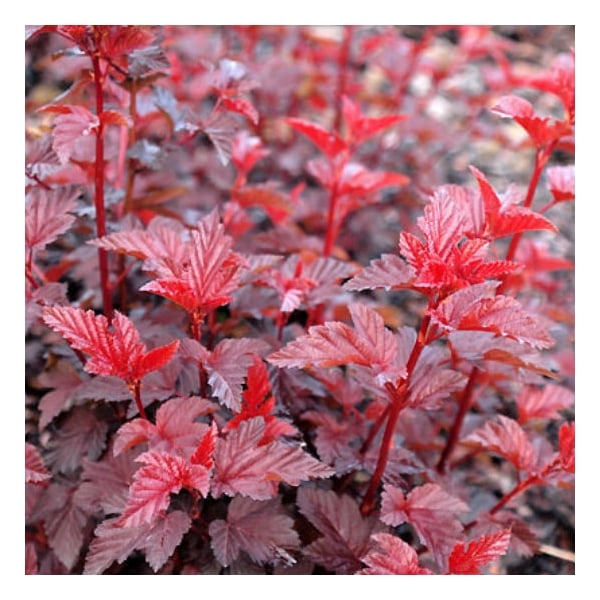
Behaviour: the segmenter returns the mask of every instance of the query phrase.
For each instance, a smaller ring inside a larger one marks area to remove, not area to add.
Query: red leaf
[[[246,338],[227,338],[220,341],[212,352],[197,343],[190,340],[185,342],[185,351],[194,359],[200,362],[209,375],[208,381],[213,393],[223,405],[237,412],[241,409],[242,388],[247,371],[254,359],[255,354],[262,355],[268,347],[262,340]]]
[[[278,499],[266,501],[257,501],[236,495],[230,503],[226,520],[217,520],[210,522],[209,529],[212,550],[218,560],[225,568],[238,558],[240,551],[246,552],[254,562],[259,564],[279,562],[283,558],[287,558],[289,562],[294,562],[287,552],[300,547],[300,539],[294,528],[294,520],[285,514]]]
[[[376,526],[376,521],[372,518],[364,518],[360,513],[358,505],[350,496],[337,494],[332,491],[307,488],[303,487],[298,490],[297,505],[303,515],[323,536],[304,548],[305,555],[325,568],[338,574],[352,574],[361,566],[360,559],[368,550],[370,536]]]
[[[233,140],[232,153],[231,159],[239,173],[245,177],[250,172],[257,162],[266,156],[271,152],[262,145],[262,140],[258,137],[250,136],[246,130],[242,130]]]
[[[81,466],[82,460],[86,456],[92,459],[97,459],[105,447],[108,428],[107,422],[98,419],[94,413],[81,407],[75,407],[69,414],[49,443],[45,459],[47,464],[55,471],[66,473],[74,472]]]
[[[385,129],[406,119],[409,115],[388,115],[380,117],[369,117],[361,114],[359,105],[346,96],[343,96],[342,100],[343,114],[348,130],[348,141],[357,146],[361,144],[366,140]]]
[[[554,197],[555,202],[569,201],[575,199],[575,170],[574,165],[567,165],[565,166],[554,166],[547,169],[546,174],[548,178],[548,185],[551,192]]]
[[[33,444],[26,442],[25,445],[25,479],[26,483],[30,482],[39,483],[51,478],[51,473],[46,468],[43,462],[43,460],[37,448]]]
[[[493,421],[488,421],[483,427],[476,430],[466,437],[463,442],[495,453],[510,461],[518,470],[528,472],[535,467],[536,460],[535,451],[525,432],[516,421],[502,415],[497,415]]]
[[[216,408],[207,401],[198,397],[190,396],[171,399],[161,405],[156,414],[156,425],[145,419],[139,418],[124,424],[116,432],[113,451],[115,456],[126,450],[144,442],[148,442],[150,450],[164,451],[188,457],[194,452],[198,444],[208,430],[208,425],[194,421],[199,417]]]
[[[44,322],[67,339],[73,348],[91,355],[84,367],[88,372],[99,375],[110,375],[118,377],[129,383],[141,380],[148,373],[161,367],[171,360],[180,342],[176,340],[165,346],[146,352],[146,346],[140,341],[138,333],[133,323],[126,317],[117,311],[114,312],[113,331],[110,331],[107,319],[102,315],[95,315],[92,310],[84,311],[78,308],[57,306],[44,308]]]
[[[215,448],[215,443],[217,436],[217,428],[215,423],[213,422],[211,427],[203,436],[196,448],[196,449],[190,458],[190,462],[194,465],[199,465],[204,466],[207,470],[211,470],[214,466],[213,456]]]
[[[113,233],[90,241],[89,243],[100,248],[129,255],[139,259],[146,259],[145,270],[154,272],[161,277],[176,277],[184,273],[182,265],[187,263],[189,250],[188,244],[182,240],[182,233],[169,223],[165,225],[162,219],[154,218],[146,231],[138,229]]]
[[[101,53],[106,57],[115,59],[125,54],[128,54],[138,49],[146,47],[153,41],[154,37],[147,29],[139,26],[97,26],[100,31],[99,40],[100,40],[99,47]]]
[[[257,206],[263,209],[274,223],[277,224],[287,219],[292,211],[292,206],[283,195],[270,187],[266,185],[248,185],[243,187],[231,190],[231,197],[241,206],[245,208]]]
[[[249,100],[241,97],[234,97],[224,96],[222,99],[222,104],[227,110],[241,114],[246,117],[249,121],[255,125],[257,125],[259,121],[259,113]]]
[[[135,464],[136,451],[128,451],[115,457],[109,452],[99,461],[83,459],[83,470],[80,477],[80,483],[74,495],[74,500],[76,504],[91,513],[117,514],[123,511],[127,503],[130,485],[134,474],[139,466]]]
[[[84,541],[85,532],[88,522],[88,514],[73,502],[73,496],[74,488],[58,483],[52,483],[44,491],[36,506],[35,514],[31,516],[32,521],[38,520],[43,521],[43,527],[50,546],[61,563],[70,571],[77,563]]]
[[[438,352],[438,348],[426,347],[421,354],[410,379],[409,392],[410,406],[430,410],[434,410],[441,407],[442,401],[455,391],[463,389],[465,382],[464,375],[452,369],[444,368],[444,364],[447,360],[445,353]]]
[[[362,562],[368,565],[368,568],[363,568],[356,573],[359,575],[420,575],[433,574],[430,570],[419,566],[418,555],[414,548],[396,536],[386,533],[378,533],[371,536],[371,540],[375,543],[373,548],[361,558]]]
[[[369,170],[357,163],[347,163],[344,167],[338,182],[338,191],[340,195],[361,196],[367,196],[381,189],[388,187],[404,186],[410,182],[409,178],[403,174],[391,172],[378,172]]]
[[[470,167],[471,171],[476,178],[479,185],[484,206],[486,221],[485,236],[494,239],[513,234],[533,230],[546,230],[557,232],[556,226],[542,215],[524,207],[502,202],[489,182],[481,172],[474,167]]]
[[[145,552],[146,560],[155,573],[163,566],[181,542],[183,537],[191,527],[192,522],[187,513],[177,510],[169,513],[164,516],[159,518],[144,538],[142,543],[136,547]]]
[[[509,296],[495,295],[495,288],[499,285],[495,280],[474,285],[455,292],[440,302],[437,308],[431,312],[432,320],[445,330],[468,330],[491,331],[499,335],[510,337],[522,343],[526,343],[536,348],[550,348],[554,342],[548,333],[545,325],[535,317],[527,312],[517,300]]]
[[[382,497],[381,520],[391,526],[397,526],[405,522],[409,522],[413,526],[421,541],[430,550],[441,569],[445,569],[449,552],[463,535],[463,526],[457,518],[458,513],[470,512],[469,506],[462,501],[444,491],[438,484],[428,483],[413,489],[406,498],[401,490],[389,485],[385,486]]]
[[[240,412],[226,424],[223,431],[228,431],[237,427],[242,421],[257,417],[263,417],[267,423],[275,418],[271,414],[275,406],[275,400],[271,393],[271,388],[267,370],[265,365],[259,357],[254,354],[252,363],[248,370],[246,388],[243,392],[243,398]]]
[[[307,137],[330,159],[332,159],[341,153],[347,151],[348,148],[346,143],[337,133],[329,131],[317,124],[298,118],[288,118],[284,121]]]
[[[561,416],[558,411],[568,409],[573,405],[575,400],[573,391],[562,386],[551,384],[547,384],[541,389],[537,389],[532,386],[525,386],[516,399],[518,410],[518,423],[523,424],[533,419],[559,419]]]
[[[269,361],[280,367],[307,367],[314,365],[325,367],[353,364],[367,367],[378,382],[394,381],[405,374],[404,364],[400,364],[399,338],[386,328],[382,317],[374,310],[363,304],[356,303],[348,305],[356,328],[340,322],[328,322],[323,325],[309,327],[308,334],[289,343],[284,348],[266,357]]]
[[[449,573],[456,574],[481,574],[480,568],[491,562],[507,552],[511,536],[511,532],[508,528],[493,534],[483,536],[475,540],[468,542],[458,542],[451,552],[449,559]]]
[[[52,146],[62,165],[66,164],[73,153],[77,143],[82,137],[91,135],[96,132],[100,124],[99,118],[83,106],[77,105],[63,107],[68,108],[68,112],[59,114],[54,120],[54,126],[52,134],[53,141]]]
[[[80,192],[77,188],[64,187],[53,190],[46,190],[40,187],[36,187],[27,194],[26,201],[25,224],[25,244],[27,249],[33,253],[52,242],[69,228],[75,220],[75,216],[69,213],[73,212],[77,205],[77,198]]]
[[[224,226],[219,222],[218,211],[214,210],[197,223],[197,229],[191,232],[192,238],[189,249],[189,262],[181,273],[172,278],[164,278],[149,283],[139,289],[162,295],[184,307],[188,312],[203,315],[217,307],[227,303],[231,300],[230,293],[237,289],[241,271],[244,262],[242,258],[231,250],[234,241],[225,232]]]
[[[388,291],[410,287],[415,275],[413,267],[407,264],[403,259],[396,255],[388,254],[383,254],[380,258],[374,260],[358,274],[356,275],[343,286],[345,290],[354,291],[382,288]]]
[[[137,527],[122,527],[118,522],[119,518],[111,518],[105,520],[97,526],[94,532],[95,536],[90,545],[86,556],[84,569],[83,573],[87,575],[101,574],[115,562],[122,564],[144,539],[153,526],[145,523]]]
[[[193,490],[197,490],[204,496],[208,495],[209,483],[209,472],[203,465],[191,465],[184,459],[166,452],[150,451],[139,456],[136,461],[145,463],[134,475],[134,481],[131,487],[127,506],[119,519],[118,524],[125,527],[136,527],[144,523],[153,523],[156,517],[169,506],[170,494],[177,493],[184,487]]]
[[[561,464],[565,470],[571,473],[575,473],[575,425],[573,421],[568,423],[563,423],[559,431],[559,452]]]
[[[513,95],[508,95],[500,98],[497,104],[491,108],[492,112],[504,117],[510,117],[525,129],[537,147],[540,148],[546,145],[572,133],[572,126],[566,121],[553,121],[547,118],[541,118],[535,112],[531,103],[524,99]]]
[[[279,481],[296,487],[303,481],[313,478],[322,478],[332,475],[333,471],[305,452],[298,446],[292,446],[276,441],[260,446],[265,432],[265,424],[261,416],[241,422],[237,429],[229,432],[225,438],[218,438],[214,455],[215,468],[211,490],[211,495],[216,498],[223,494],[231,496],[239,494],[258,500],[268,499],[276,495]]]

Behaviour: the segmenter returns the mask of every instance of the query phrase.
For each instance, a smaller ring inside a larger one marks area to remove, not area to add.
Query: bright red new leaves
[[[547,118],[543,118],[537,115],[533,106],[530,102],[518,96],[513,95],[504,96],[492,107],[492,111],[504,117],[509,117],[522,126],[529,135],[536,146],[541,148],[560,139],[560,138],[571,134],[573,130],[571,123],[564,121],[557,121]]]
[[[180,305],[197,320],[201,321],[208,312],[231,301],[231,294],[237,287],[244,262],[241,257],[232,251],[233,241],[225,232],[224,227],[219,221],[216,209],[197,223],[197,229],[191,232],[192,237],[189,248],[188,262],[184,267],[183,272],[174,277],[161,278],[144,285],[141,290],[151,292],[165,297]]]
[[[92,374],[117,376],[129,384],[140,381],[145,375],[164,366],[171,360],[179,345],[179,341],[175,340],[169,344],[147,351],[145,345],[140,341],[139,334],[133,323],[125,316],[116,310],[111,331],[108,321],[103,315],[95,315],[92,310],[84,311],[79,308],[54,306],[44,309],[44,322],[63,336],[76,350],[80,350],[91,356],[85,364],[85,369]]]
[[[135,527],[145,523],[152,523],[157,516],[169,506],[170,494],[179,492],[183,488],[197,491],[204,496],[208,495],[210,477],[208,469],[202,465],[189,463],[183,458],[161,451],[149,451],[139,456],[135,461],[145,463],[134,475],[134,481],[131,487],[128,502],[118,522],[123,527]]]
[[[483,536],[467,543],[463,542],[459,542],[453,549],[449,557],[449,573],[456,574],[481,574],[481,568],[507,552],[510,540],[511,534],[510,530],[502,530],[497,533]]]

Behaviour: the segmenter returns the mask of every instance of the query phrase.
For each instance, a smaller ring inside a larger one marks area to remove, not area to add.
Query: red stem
[[[95,179],[95,195],[94,199],[95,205],[97,238],[106,235],[106,219],[104,201],[104,124],[102,120],[102,114],[104,110],[104,103],[102,82],[104,78],[100,66],[100,56],[94,52],[91,56],[93,66],[96,98],[96,111],[99,121],[99,125],[96,134]],[[108,258],[106,250],[98,247],[98,256],[104,313],[110,323],[113,314],[111,289],[109,281]]]
[[[330,195],[328,216],[326,233],[325,238],[323,252],[323,257],[329,257],[331,254],[337,237],[338,229],[336,222],[336,212],[338,196],[338,182],[340,170],[336,169],[335,180]]]
[[[373,425],[370,431],[368,436],[363,444],[360,449],[360,452],[363,456],[367,452],[373,440],[376,436],[389,414],[390,408],[389,403],[379,416],[376,421]]]
[[[447,441],[436,468],[439,473],[444,473],[446,468],[446,464],[458,440],[464,419],[472,403],[472,398],[479,372],[478,368],[474,366],[471,371],[467,384],[463,391],[459,405],[459,409],[449,433]]]
[[[556,144],[552,143],[536,152],[534,169],[529,184],[526,197],[523,204],[524,208],[531,208],[536,190],[543,170]],[[523,235],[523,231],[513,235],[506,254],[505,260],[513,260],[517,250],[518,246]]]
[[[366,515],[372,512],[375,504],[375,496],[384,473],[400,413],[406,407],[409,384],[414,369],[423,349],[427,342],[427,333],[431,317],[427,313],[423,318],[417,338],[406,366],[407,373],[406,377],[395,384],[388,382],[385,387],[391,399],[391,403],[375,471],[372,477],[360,507],[361,513]]]
[[[146,412],[141,399],[141,382],[139,379],[128,384],[129,389],[134,398],[137,407],[140,414],[141,418],[148,420]]]

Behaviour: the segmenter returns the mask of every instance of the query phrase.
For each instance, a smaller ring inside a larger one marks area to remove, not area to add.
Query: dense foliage
[[[26,27],[26,199],[25,236],[26,330],[26,573],[63,574],[384,574],[573,573],[574,556],[574,338],[573,235],[575,94],[573,27],[68,26]]]

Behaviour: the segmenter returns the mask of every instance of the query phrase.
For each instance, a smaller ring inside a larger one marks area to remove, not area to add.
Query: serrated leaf
[[[109,375],[118,377],[129,383],[140,380],[151,371],[162,368],[174,356],[180,341],[175,340],[169,344],[147,352],[146,347],[140,340],[138,331],[130,320],[116,310],[113,319],[113,331],[109,330],[108,320],[102,315],[95,315],[92,310],[84,311],[78,308],[57,306],[44,308],[44,322],[67,339],[73,348],[91,355],[84,367],[88,372],[99,375]]]
[[[308,334],[289,343],[283,348],[268,356],[267,360],[279,367],[309,367],[313,365],[327,367],[353,364],[367,367],[378,382],[394,381],[405,374],[404,364],[399,363],[401,339],[386,328],[382,317],[374,310],[363,304],[356,303],[348,306],[355,325],[354,328],[337,321],[310,327]]]
[[[83,468],[80,478],[80,483],[74,494],[74,500],[77,505],[91,512],[102,512],[106,515],[121,513],[126,506],[131,482],[134,474],[138,467],[133,460],[138,453],[134,451],[127,451],[115,457],[109,452],[99,461],[92,460],[85,458],[82,463]]]
[[[118,524],[119,518],[108,518],[98,525],[94,532],[95,536],[90,545],[86,556],[83,574],[89,575],[100,574],[109,568],[114,562],[123,563],[145,537],[152,526],[146,523],[136,527],[124,527]]]
[[[27,194],[26,199],[25,226],[25,243],[26,249],[34,254],[53,241],[70,228],[76,217],[70,213],[74,211],[77,205],[77,198],[80,192],[76,187],[64,187],[53,190],[46,190],[40,187],[36,187]]]
[[[409,390],[409,401],[411,406],[431,410],[440,409],[442,401],[455,391],[463,389],[465,382],[465,376],[461,373],[443,366],[447,359],[444,353],[438,352],[438,348],[426,347],[421,354],[416,364],[410,379]]]
[[[253,362],[253,355],[262,355],[268,348],[267,344],[262,340],[246,338],[226,338],[218,343],[212,352],[208,350],[199,344],[186,342],[185,348],[189,355],[200,362],[208,374],[208,382],[211,387],[213,395],[217,397],[220,403],[236,412],[240,412],[242,396],[242,389],[247,370]]]
[[[498,102],[490,109],[495,113],[501,116],[511,118],[522,127],[529,135],[537,147],[540,148],[563,137],[572,133],[572,126],[566,121],[555,121],[548,118],[539,117],[535,112],[533,105],[523,98],[513,95],[501,96]]]
[[[414,268],[406,263],[403,259],[396,255],[388,254],[383,254],[380,258],[374,260],[358,274],[343,285],[344,289],[351,291],[361,291],[367,289],[375,289],[382,288],[388,291],[398,289],[410,287],[415,275]]]
[[[230,503],[226,520],[215,520],[210,523],[209,528],[212,549],[218,561],[225,567],[230,566],[243,550],[253,561],[259,564],[278,562],[281,557],[300,546],[300,539],[294,528],[294,520],[285,514],[278,499],[263,501],[257,501],[237,495]]]
[[[73,105],[64,108],[68,108],[68,112],[61,112],[53,121],[54,127],[52,133],[52,146],[58,157],[60,162],[64,165],[68,162],[74,151],[76,144],[81,138],[95,133],[100,125],[100,119],[84,107],[79,105]]]
[[[38,449],[33,444],[26,442],[25,445],[25,482],[40,483],[51,478],[51,474],[45,466]]]
[[[409,522],[414,528],[423,544],[427,546],[433,555],[436,562],[443,571],[446,567],[449,552],[463,535],[463,527],[456,515],[470,511],[467,504],[461,500],[449,494],[439,484],[427,483],[415,488],[405,497],[401,490],[390,485],[385,486],[382,497],[381,520],[388,525],[395,527],[405,522]]]
[[[526,433],[516,421],[503,415],[498,415],[492,420],[487,422],[483,427],[479,428],[464,438],[463,442],[496,453],[511,462],[518,470],[528,472],[535,468],[536,458],[535,450]]]
[[[508,528],[493,534],[482,536],[469,542],[459,542],[453,549],[449,557],[449,573],[456,574],[481,574],[481,568],[507,552],[511,536],[511,532]]]
[[[105,446],[108,429],[107,423],[96,418],[93,412],[77,406],[72,410],[48,444],[48,451],[45,458],[47,463],[52,469],[65,473],[75,472],[81,465],[84,456],[94,459],[98,458]]]
[[[471,171],[477,180],[481,193],[485,214],[486,224],[485,233],[487,237],[494,239],[527,231],[538,230],[558,231],[554,224],[542,215],[522,206],[502,202],[489,182],[477,168],[471,167]]]
[[[207,424],[195,422],[198,417],[214,409],[210,402],[198,397],[188,396],[171,399],[161,405],[156,414],[156,425],[145,419],[139,418],[124,424],[120,427],[115,436],[113,452],[115,456],[128,449],[144,442],[148,442],[149,450],[164,451],[188,457],[193,453],[199,442],[209,428]]]
[[[184,487],[190,489],[199,491],[203,496],[207,495],[209,487],[209,472],[204,466],[191,464],[181,457],[164,452],[154,451],[149,451],[139,456],[136,460],[145,464],[134,474],[134,480],[131,486],[127,505],[119,519],[118,524],[125,527],[136,527],[144,523],[153,523],[156,517],[169,506],[170,494],[177,493]]]
[[[214,456],[215,465],[211,490],[211,495],[216,498],[223,494],[231,496],[238,494],[257,500],[266,500],[276,495],[279,482],[283,482],[296,487],[303,481],[313,478],[323,478],[333,474],[333,470],[323,464],[305,452],[298,446],[294,446],[275,441],[265,445],[259,445],[265,434],[265,422],[260,416],[240,423],[237,429],[229,432],[226,437],[217,440]]]
[[[191,527],[192,521],[187,513],[180,511],[172,511],[156,521],[151,529],[144,538],[142,543],[136,547],[144,551],[148,563],[155,573],[163,566],[173,553],[176,548],[181,542],[183,537]]]
[[[417,553],[414,548],[396,536],[386,533],[377,533],[370,536],[374,546],[360,560],[369,567],[357,571],[357,575],[417,575],[434,574],[428,569],[420,566]]]
[[[156,218],[150,224],[146,231],[137,229],[112,233],[88,242],[100,248],[129,255],[147,261],[144,265],[145,270],[154,272],[160,277],[176,277],[182,275],[183,271],[182,265],[186,263],[189,251],[188,245],[182,238],[182,232]]]
[[[499,282],[490,281],[459,290],[441,301],[436,308],[431,312],[432,320],[446,330],[464,330],[491,331],[499,335],[506,336],[537,348],[550,348],[554,342],[548,333],[546,327],[535,317],[527,312],[515,298],[494,293]]]
[[[51,483],[45,490],[37,504],[32,520],[38,520],[43,521],[43,526],[50,546],[62,564],[69,570],[74,567],[78,559],[84,540],[84,533],[88,520],[88,514],[73,502],[73,496],[74,488],[60,483]]]
[[[574,403],[575,399],[573,391],[563,386],[552,384],[547,384],[541,389],[537,389],[532,386],[526,386],[519,394],[516,399],[518,410],[518,423],[523,424],[533,419],[559,419],[561,416],[558,411],[570,408]]]
[[[318,529],[322,537],[305,547],[304,552],[307,557],[329,570],[339,574],[352,574],[361,566],[360,558],[367,553],[370,536],[376,526],[376,521],[372,518],[366,518],[362,516],[354,499],[346,495],[339,495],[332,491],[307,488],[299,488],[297,496],[297,506],[304,517]]]
[[[161,295],[181,305],[188,312],[202,315],[217,307],[228,303],[231,299],[230,293],[237,289],[244,261],[240,256],[232,251],[233,239],[225,233],[225,227],[220,223],[217,211],[214,210],[198,222],[197,229],[192,230],[187,262],[183,270],[171,278],[165,278],[150,282],[139,289]]]

